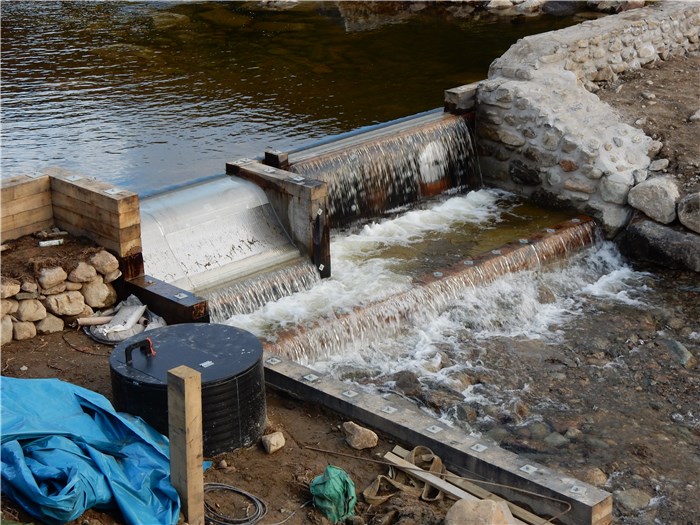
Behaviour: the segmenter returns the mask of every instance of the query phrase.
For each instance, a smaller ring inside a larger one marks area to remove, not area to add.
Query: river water
[[[354,2],[304,2],[285,5],[251,2],[16,2],[2,3],[2,177],[59,166],[145,194],[181,182],[221,173],[228,159],[261,155],[266,147],[289,150],[338,134],[442,106],[444,89],[485,78],[489,64],[520,37],[569,25],[574,18],[480,19],[451,16],[448,2],[375,19],[353,9]],[[310,323],[411,288],[416,277],[570,217],[564,213],[546,212],[525,206],[500,191],[483,190],[462,196],[445,197],[393,216],[332,234],[333,277],[247,314],[228,313],[218,320],[235,324],[267,339],[278,330]],[[421,326],[410,326],[399,338],[383,341],[380,333],[370,345],[339,347],[334,355],[316,356],[311,365],[324,369],[355,367],[386,373],[409,369],[426,378],[446,377],[445,371],[431,364],[448,339],[458,354],[464,340],[492,336],[556,338],[556,325],[577,313],[577,296],[598,285],[623,289],[631,273],[608,246],[591,248],[567,267],[540,276],[531,273],[465,294],[447,309],[424,318]],[[541,299],[543,285],[556,300]],[[458,370],[473,366],[464,360]]]
[[[421,10],[411,9],[380,20],[367,19],[356,2],[263,3],[259,2],[51,2],[17,1],[2,3],[2,177],[34,173],[55,165],[142,193],[173,184],[223,172],[226,160],[262,155],[267,146],[286,151],[325,137],[443,106],[443,90],[485,78],[489,64],[520,37],[573,24],[575,19],[546,16],[518,20],[453,17],[449,1]]]

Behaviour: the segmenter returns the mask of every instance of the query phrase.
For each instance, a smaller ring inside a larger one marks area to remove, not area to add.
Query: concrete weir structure
[[[398,396],[385,396],[358,391],[339,381],[317,375],[310,369],[283,356],[276,344],[267,344],[265,359],[265,381],[270,387],[302,399],[312,400],[343,415],[386,432],[404,444],[429,446],[455,472],[467,478],[484,481],[487,490],[541,516],[556,517],[561,524],[609,524],[612,514],[612,495],[591,485],[556,472],[542,465],[524,460],[492,443],[480,440],[448,427],[420,410],[412,403]],[[117,242],[120,232],[140,230],[140,222],[126,226],[126,218],[138,216],[138,199],[135,194],[81,177],[62,174],[59,181],[47,176],[39,179],[21,178],[3,189],[3,209],[18,209],[19,203],[44,202],[51,212],[38,212],[2,222],[12,225],[14,230],[3,231],[3,239],[55,224],[74,234],[85,235],[103,244],[118,255],[123,269],[130,272],[118,280],[122,296],[133,293],[170,324],[208,321],[206,302],[194,294],[146,274],[133,262],[142,252],[126,248],[135,242],[140,246],[140,235]],[[475,258],[457,268],[445,269],[439,279],[435,274],[421,285],[426,293],[449,296],[449,291],[491,280],[504,272],[529,268],[564,257],[570,252],[593,242],[593,222],[584,217],[534,237],[527,244],[521,241]],[[65,221],[51,209],[51,202],[62,198],[60,193],[69,188],[91,211],[83,221]],[[293,206],[295,201],[319,204],[313,200],[315,184],[292,180],[287,193],[287,205]],[[260,170],[268,181],[282,175],[261,164],[249,160],[243,167],[253,179]],[[113,220],[95,223],[99,231],[90,229],[88,215],[104,213],[104,208],[110,208]],[[293,348],[296,335],[290,334],[284,343]],[[47,216],[37,227],[36,215]],[[386,305],[380,304],[375,308],[381,315]],[[323,190],[316,196],[323,200]],[[411,302],[400,300],[404,306]],[[47,197],[34,197],[46,193]]]
[[[488,79],[445,92],[445,112],[434,112],[295,152],[266,152],[264,159],[241,159],[226,164],[227,176],[192,184],[140,202],[136,194],[77,175],[58,173],[2,181],[2,242],[54,225],[75,234],[89,237],[120,258],[120,295],[135,294],[170,323],[209,321],[207,304],[196,291],[209,289],[229,278],[242,279],[261,269],[264,260],[251,250],[252,259],[241,257],[228,269],[222,264],[215,284],[206,275],[208,261],[192,261],[203,268],[199,277],[176,269],[157,278],[144,269],[144,257],[157,252],[167,260],[178,257],[193,238],[207,245],[212,224],[225,212],[234,217],[237,211],[226,207],[226,194],[247,191],[260,206],[250,228],[260,229],[260,216],[267,225],[259,234],[280,247],[276,266],[300,256],[311,261],[322,278],[331,275],[330,226],[388,211],[409,195],[413,201],[449,190],[479,186],[466,142],[454,148],[440,137],[439,126],[462,129],[474,124],[484,183],[540,201],[571,207],[593,216],[610,238],[625,228],[633,211],[628,202],[629,190],[645,181],[657,144],[638,129],[620,123],[594,93],[597,83],[656,59],[699,48],[700,4],[668,2],[585,23],[568,29],[522,39],[491,66]],[[612,495],[439,423],[405,400],[357,391],[287,358],[300,356],[296,344],[305,334],[283,334],[286,351],[271,343],[266,350],[266,383],[299,398],[314,400],[344,415],[380,429],[407,443],[430,446],[454,472],[504,485],[491,491],[561,523],[603,525],[612,521]],[[408,162],[417,175],[412,180],[398,179],[397,187],[381,186],[361,161],[366,157],[395,156],[392,143],[418,128],[424,141]],[[508,246],[500,253],[483,256],[483,265],[502,263],[502,271],[513,271],[541,263],[538,256],[529,256],[531,247]],[[424,289],[442,293],[449,282],[461,286],[479,274],[479,263],[472,269],[446,270],[444,279],[424,283]],[[213,194],[223,196],[206,221],[177,215],[177,204],[195,198],[200,212]],[[333,165],[356,167],[333,177],[325,175]],[[537,242],[562,242],[555,232],[549,232]],[[242,232],[230,232],[238,249],[244,244]],[[575,242],[580,247],[593,241],[590,232]],[[447,163],[437,164],[438,153],[452,153]],[[522,264],[505,264],[509,257],[521,257]],[[222,253],[206,252],[208,258],[223,258]],[[373,306],[380,315],[386,310],[386,304]],[[590,229],[592,224],[585,219],[578,227]],[[374,184],[374,193],[364,190]]]

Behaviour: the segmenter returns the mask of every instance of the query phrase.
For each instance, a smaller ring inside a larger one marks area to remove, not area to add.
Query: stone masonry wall
[[[1,343],[5,344],[13,340],[29,339],[37,335],[63,331],[65,325],[73,323],[77,318],[91,316],[95,309],[102,309],[114,305],[117,300],[117,294],[111,283],[121,276],[118,259],[107,251],[102,250],[95,253],[84,261],[75,261],[75,267],[69,269],[58,266],[48,266],[37,269],[33,279],[25,279],[21,281],[3,276],[0,285],[1,327]]]
[[[476,110],[476,134],[485,182],[549,204],[555,203],[576,208],[597,218],[607,235],[611,238],[628,223],[632,212],[628,204],[629,191],[663,166],[662,162],[650,162],[663,146],[638,129],[622,123],[611,108],[596,96],[597,82],[615,80],[623,71],[639,68],[652,61],[700,49],[700,2],[664,2],[655,5],[583,23],[569,28],[521,39],[491,65],[488,79],[478,84]]]

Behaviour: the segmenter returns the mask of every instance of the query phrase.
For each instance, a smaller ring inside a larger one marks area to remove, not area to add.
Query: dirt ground
[[[667,342],[681,343],[696,360],[700,360],[700,275],[648,268],[646,308],[591,302],[586,315],[562,327],[566,342],[556,349],[540,347],[529,341],[494,341],[489,348],[479,350],[488,368],[509,371],[501,376],[505,388],[521,388],[524,382],[529,384],[522,411],[537,415],[547,431],[567,436],[567,442],[553,443],[543,439],[542,427],[519,425],[517,419],[495,414],[493,427],[482,430],[505,448],[615,493],[615,523],[689,525],[698,522],[700,470],[700,366],[683,367]],[[359,493],[379,474],[386,474],[386,468],[371,461],[393,447],[392,438],[380,435],[379,446],[369,451],[355,451],[345,444],[341,417],[312,405],[267,391],[269,430],[282,430],[286,439],[285,449],[267,456],[259,445],[214,457],[214,467],[205,474],[206,481],[224,482],[263,498],[270,508],[263,524],[283,522],[292,525],[328,523],[320,512],[311,506],[298,509],[310,499],[309,483],[329,462],[348,471]],[[698,189],[700,182],[699,122],[689,122],[687,118],[700,108],[697,73],[700,69],[700,55],[657,63],[627,75],[598,94],[628,120],[665,144],[658,157],[670,159],[668,172],[678,176],[685,192]],[[6,344],[1,353],[2,375],[14,377],[55,377],[95,390],[111,399],[108,357],[112,348],[96,343],[78,331],[68,329],[62,333]],[[441,524],[447,505],[422,503],[399,498],[379,507],[369,507],[359,495],[357,510],[364,524]],[[113,525],[121,523],[120,515],[90,510],[73,523],[83,525]],[[7,251],[2,254],[2,275],[17,275],[28,260],[26,253]],[[7,498],[2,498],[2,520],[33,521]],[[309,446],[351,454],[354,458],[312,451]],[[394,520],[381,522],[391,508],[397,510]],[[68,245],[56,250],[56,257],[65,256]]]

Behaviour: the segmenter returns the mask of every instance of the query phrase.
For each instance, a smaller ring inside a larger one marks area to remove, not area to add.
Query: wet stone
[[[627,490],[618,490],[613,493],[614,502],[624,511],[628,513],[636,513],[646,508],[649,504],[651,500],[651,496],[640,489],[632,488]]]
[[[569,444],[569,440],[564,436],[556,432],[551,432],[546,438],[545,436],[544,442],[549,446],[556,448],[560,448],[565,446]]]

